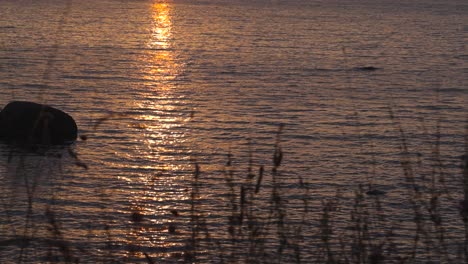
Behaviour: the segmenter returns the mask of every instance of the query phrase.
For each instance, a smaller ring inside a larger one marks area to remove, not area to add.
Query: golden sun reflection
[[[147,65],[146,71],[148,80],[161,82],[174,79],[180,71],[180,65],[178,65],[174,57],[173,48],[171,45],[172,35],[172,8],[170,4],[166,3],[154,3],[152,6],[152,21],[151,36],[147,45],[148,51],[146,59]]]
[[[186,116],[182,114],[180,109],[185,103],[185,98],[177,92],[176,88],[177,79],[183,72],[184,63],[180,62],[173,44],[173,6],[169,3],[156,2],[150,6],[148,34],[144,51],[139,58],[140,74],[142,81],[131,106],[134,112],[138,113],[129,126],[139,136],[135,137],[136,146],[134,152],[127,158],[137,161],[131,165],[126,164],[136,173],[125,178],[131,185],[140,186],[129,193],[131,201],[129,224],[134,228],[127,233],[127,243],[136,247],[145,246],[149,248],[162,248],[181,247],[180,241],[185,235],[183,220],[173,216],[170,212],[177,212],[185,209],[178,206],[181,202],[191,199],[183,184],[183,177],[181,173],[189,163],[185,161],[185,157],[188,152],[184,147],[185,133],[180,129],[186,121]],[[152,252],[152,257],[165,255],[165,252]],[[129,251],[129,255],[137,253]]]
[[[170,18],[170,6],[166,3],[154,3],[153,6],[153,16],[154,26],[152,32],[152,46],[155,47],[168,48],[168,41],[171,35],[172,22]]]

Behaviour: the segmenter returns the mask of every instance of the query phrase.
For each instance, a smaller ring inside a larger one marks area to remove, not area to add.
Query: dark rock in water
[[[18,141],[22,143],[43,144],[66,144],[75,141],[77,137],[77,126],[73,118],[66,113],[58,109],[45,105],[31,102],[17,101],[13,101],[5,106],[0,113],[0,137],[8,141]]]

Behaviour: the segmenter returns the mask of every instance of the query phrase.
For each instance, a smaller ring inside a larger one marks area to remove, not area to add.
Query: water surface
[[[405,181],[400,163],[401,127],[415,162],[420,158],[420,175],[430,175],[434,142],[439,141],[447,187],[455,195],[460,193],[460,157],[463,153],[467,106],[467,63],[468,5],[463,1],[415,1],[403,4],[390,1],[287,1],[92,1],[38,1],[6,1],[0,2],[0,97],[2,106],[12,100],[29,100],[46,103],[64,110],[76,118],[81,134],[89,138],[75,143],[70,150],[78,153],[79,165],[66,148],[33,152],[5,144],[1,144],[0,176],[4,183],[1,187],[0,236],[7,239],[33,238],[31,244],[21,251],[17,243],[10,243],[0,254],[5,261],[30,262],[47,259],[47,249],[42,242],[50,237],[54,221],[60,224],[61,235],[76,252],[82,250],[81,261],[146,261],[145,253],[159,261],[168,262],[180,260],[190,236],[191,185],[195,164],[200,164],[203,187],[201,210],[215,230],[224,230],[227,217],[225,166],[231,154],[233,167],[241,175],[248,171],[249,158],[255,173],[262,165],[269,174],[279,126],[283,126],[280,142],[284,155],[281,168],[287,205],[291,211],[290,221],[295,222],[302,208],[301,201],[305,194],[298,190],[301,177],[311,191],[307,196],[314,211],[304,231],[305,241],[314,236],[322,199],[335,196],[337,189],[345,199],[353,197],[357,184],[370,182],[387,193],[383,201],[388,209],[388,218],[397,222],[407,217]],[[348,222],[345,209],[337,219],[338,225]],[[228,237],[222,232],[213,232],[214,238],[222,242]],[[303,247],[303,256],[314,255],[314,247]],[[453,226],[460,225],[452,210]],[[177,233],[169,232],[169,225],[177,226]],[[377,67],[375,71],[362,70],[368,66]],[[270,194],[266,193],[260,199],[268,201]],[[134,220],[144,215],[142,224]],[[272,180],[266,176],[265,185]]]

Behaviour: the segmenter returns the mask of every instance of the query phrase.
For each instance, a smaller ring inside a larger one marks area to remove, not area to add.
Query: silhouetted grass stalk
[[[462,171],[463,177],[462,181],[463,185],[463,192],[464,196],[462,201],[460,203],[460,212],[464,225],[465,237],[463,251],[464,253],[465,263],[468,263],[468,117],[465,126],[465,148],[464,152],[465,152],[462,156]]]
[[[302,211],[295,209],[295,222],[291,221],[291,211],[289,211],[285,184],[290,184],[283,161],[283,150],[281,142],[283,127],[279,127],[274,146],[271,165],[255,165],[252,151],[249,152],[246,171],[238,171],[234,163],[234,155],[228,154],[224,170],[225,196],[227,213],[223,223],[216,223],[223,228],[214,229],[203,209],[210,205],[203,204],[205,189],[202,167],[195,162],[189,190],[190,198],[186,215],[190,229],[186,242],[186,246],[180,260],[190,263],[205,263],[209,259],[221,263],[358,263],[414,263],[424,260],[445,263],[455,262],[448,243],[448,233],[442,208],[443,200],[455,201],[454,195],[448,191],[440,147],[441,141],[440,125],[437,125],[435,139],[431,148],[430,165],[433,169],[430,174],[423,171],[424,165],[421,161],[413,162],[408,138],[398,117],[390,110],[390,116],[400,141],[399,154],[403,177],[408,191],[405,198],[412,214],[411,242],[405,247],[398,246],[401,242],[395,235],[399,226],[386,218],[385,210],[381,204],[381,199],[386,199],[385,193],[372,186],[373,178],[367,177],[369,183],[356,186],[354,200],[348,204],[339,193],[334,197],[323,200],[315,225],[311,217],[311,188],[302,176],[298,176],[296,194],[302,202]],[[56,212],[49,207],[45,214],[48,221],[49,239],[43,240],[51,250],[58,250],[59,255],[50,253],[50,259],[59,258],[66,262],[78,262],[78,258],[65,236],[66,232],[57,219]],[[463,197],[460,201],[460,214],[465,234],[461,259],[467,264],[468,255],[468,123],[465,134],[465,147],[462,164]],[[0,245],[17,245],[21,248],[17,261],[22,262],[25,250],[34,238],[29,232],[34,228],[27,223],[23,233],[19,237],[25,239],[21,244],[18,239],[0,241]],[[37,177],[30,179],[24,177],[29,208],[33,207]],[[106,225],[108,258],[103,258],[102,262],[113,260],[114,238]],[[341,210],[348,210],[349,215],[344,224],[335,219]],[[140,252],[148,263],[159,263],[150,252]],[[137,228],[143,214],[133,210],[131,217]],[[135,247],[128,248],[129,253],[136,255],[141,250],[135,237]],[[69,149],[70,158],[78,163],[78,155]],[[309,234],[312,229],[317,240],[304,236]],[[175,226],[169,226],[169,232],[175,236]],[[139,236],[145,236],[140,232],[134,232]],[[29,215],[25,221],[31,221]],[[373,167],[372,176],[376,174]]]

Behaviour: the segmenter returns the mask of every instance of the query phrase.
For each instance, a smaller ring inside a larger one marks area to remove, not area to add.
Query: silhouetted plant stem
[[[199,182],[198,182],[200,174],[200,167],[198,163],[195,163],[194,168],[195,166],[193,177],[191,189],[191,199],[190,216],[191,232],[191,236],[188,250],[185,255],[186,261],[195,262],[197,258],[198,242],[198,238],[200,227],[199,217],[197,213],[197,202],[199,195]]]
[[[464,193],[463,201],[460,202],[460,212],[462,216],[462,219],[464,223],[464,227],[465,235],[463,252],[464,252],[465,263],[468,263],[468,117],[465,126],[465,146],[464,153],[462,157],[462,163],[463,185],[463,195]]]

